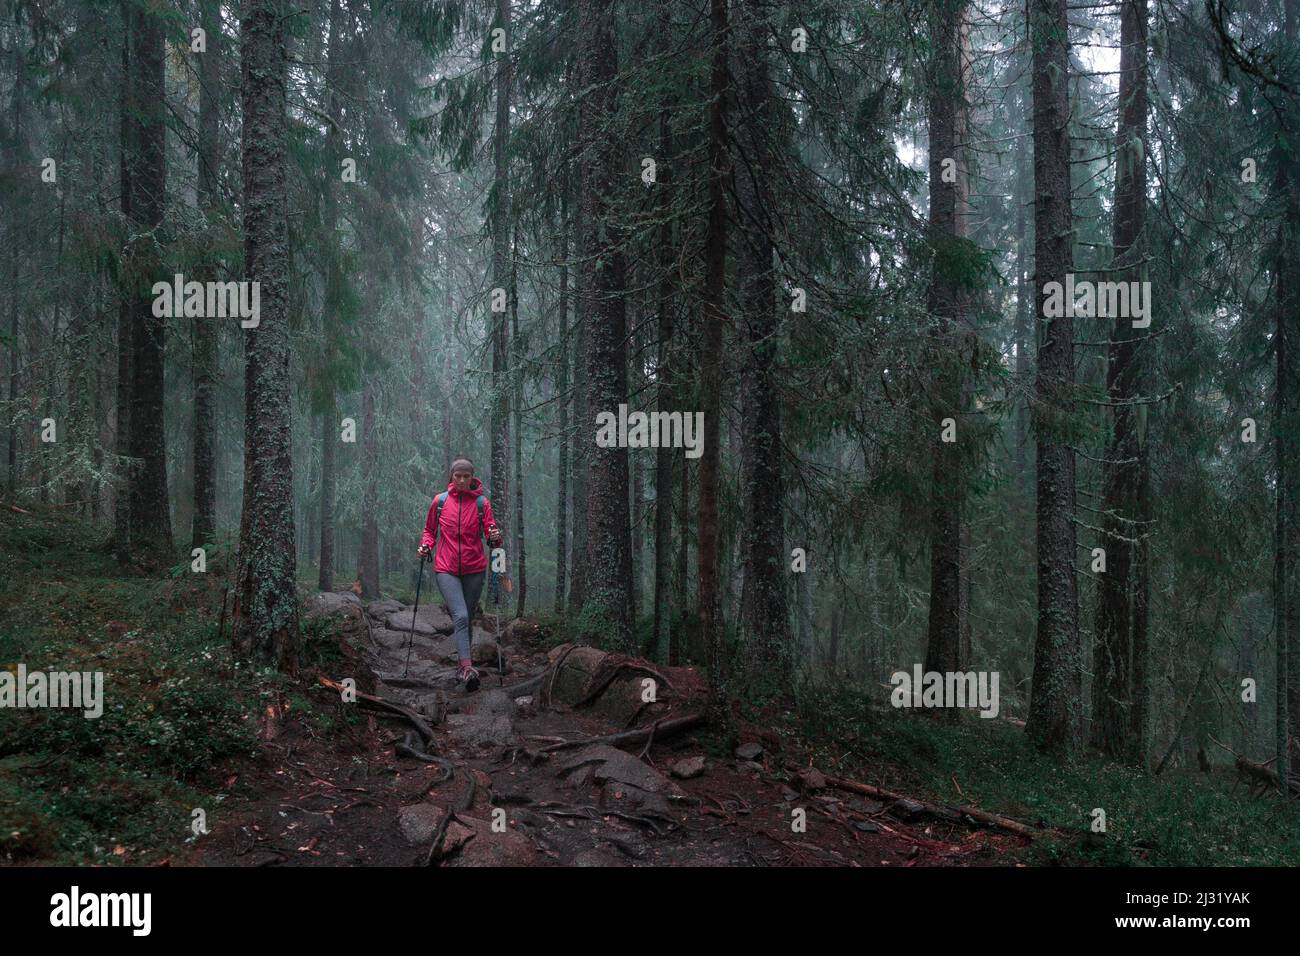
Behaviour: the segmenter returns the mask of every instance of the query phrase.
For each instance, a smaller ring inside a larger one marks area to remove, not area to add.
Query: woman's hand
[[[418,551],[419,558],[421,562],[428,560],[431,552],[430,546],[422,544]]]
[[[500,546],[503,539],[503,535],[501,531],[498,527],[494,526],[489,530],[488,537],[490,545],[495,548]]]

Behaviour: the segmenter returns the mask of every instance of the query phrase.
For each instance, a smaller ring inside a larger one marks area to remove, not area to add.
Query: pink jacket
[[[483,494],[483,484],[476,476],[467,491],[459,492],[453,483],[449,483],[447,497],[442,508],[436,543],[435,573],[470,574],[484,571],[487,567],[487,557],[483,544],[483,535],[492,531],[496,527],[490,502],[485,498],[481,529],[476,499]],[[421,544],[433,548],[435,544],[435,522],[437,518],[437,497],[428,511]]]

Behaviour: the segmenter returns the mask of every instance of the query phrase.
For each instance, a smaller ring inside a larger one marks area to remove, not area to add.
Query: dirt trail
[[[182,862],[198,865],[425,865],[436,842],[435,866],[798,865],[968,865],[992,862],[1001,848],[1018,843],[1014,838],[959,826],[940,829],[927,820],[908,820],[908,809],[823,789],[815,774],[792,778],[760,739],[744,741],[734,757],[718,758],[705,752],[706,726],[620,748],[584,741],[701,712],[705,682],[690,668],[664,668],[571,644],[546,651],[530,642],[526,621],[502,629],[505,674],[498,674],[495,636],[476,625],[473,654],[483,676],[479,691],[468,694],[456,684],[451,621],[440,607],[420,607],[409,670],[404,667],[412,609],[390,600],[363,605],[350,594],[320,594],[309,601],[309,614],[339,614],[352,673],[322,675],[338,680],[353,677],[359,690],[405,706],[422,717],[434,736],[425,743],[406,719],[365,707],[366,720],[349,731],[324,733],[283,704],[269,705],[261,720],[265,756],[231,775],[226,785],[253,807],[233,820],[209,811],[209,832]],[[364,706],[341,701],[339,693],[321,686],[312,703],[322,709]],[[423,758],[422,753],[450,761],[455,774]]]

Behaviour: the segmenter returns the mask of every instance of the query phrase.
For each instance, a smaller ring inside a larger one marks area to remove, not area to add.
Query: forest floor
[[[117,566],[100,530],[55,508],[0,506],[0,668],[102,671],[105,709],[96,720],[69,709],[0,710],[0,865],[226,865],[423,864],[430,856],[441,865],[1018,865],[1295,865],[1300,862],[1300,805],[1245,795],[1226,766],[1207,774],[1174,767],[1157,777],[1086,754],[1064,762],[1039,753],[1011,721],[971,718],[952,723],[888,707],[888,694],[853,678],[827,678],[798,690],[797,699],[762,706],[733,704],[733,735],[707,721],[671,733],[675,721],[705,712],[703,677],[691,668],[663,668],[574,643],[571,623],[551,618],[506,625],[500,637],[508,668],[498,675],[491,617],[474,630],[483,683],[473,695],[456,686],[446,611],[423,601],[416,621],[410,671],[403,677],[411,614],[396,599],[363,605],[350,594],[305,594],[301,664],[297,678],[231,661],[222,606],[231,571],[228,545],[211,548],[206,573],[193,573],[188,558],[173,566]],[[359,692],[393,700],[429,727],[426,740],[409,719],[350,702],[322,682],[352,677]],[[981,824],[955,805],[996,813],[1039,829],[1033,839]],[[601,746],[594,738],[662,723],[657,737]],[[1096,807],[1107,813],[1106,835],[1088,833]],[[418,751],[451,762],[454,776],[414,755]],[[654,680],[655,702],[643,701],[647,679]]]
[[[239,817],[222,822],[183,862],[210,865],[424,865],[440,836],[436,862],[446,866],[801,865],[862,866],[967,865],[994,861],[1004,850],[1024,843],[1018,836],[918,820],[913,807],[833,791],[809,774],[801,778],[787,769],[788,754],[773,753],[773,736],[756,727],[742,732],[737,754],[720,754],[706,726],[621,750],[587,740],[624,731],[631,716],[643,727],[704,708],[706,686],[691,668],[663,668],[572,644],[547,649],[527,621],[505,629],[500,641],[508,673],[496,674],[496,635],[475,627],[475,656],[485,673],[477,693],[455,685],[449,620],[442,608],[421,606],[410,675],[401,679],[411,608],[388,600],[364,605],[344,593],[316,596],[316,607],[338,608],[343,639],[356,654],[350,670],[369,669],[357,683],[426,717],[436,738],[428,750],[453,762],[454,775],[407,752],[409,723],[402,716],[371,712],[346,734],[317,734],[306,716],[269,707],[259,720],[265,755],[244,768],[244,785],[260,795]],[[653,717],[637,704],[645,673],[654,672],[663,711]],[[339,692],[324,688],[312,698],[320,708],[346,707]],[[575,707],[608,677],[608,686],[591,703]]]

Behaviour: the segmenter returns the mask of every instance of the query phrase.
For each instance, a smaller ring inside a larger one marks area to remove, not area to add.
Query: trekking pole
[[[415,620],[418,612],[419,599],[424,565],[428,559],[428,555],[421,555],[418,575],[417,580],[417,588],[414,609],[412,613],[412,619],[410,631],[408,637],[408,652],[406,658],[406,663],[403,673],[403,677],[406,677],[409,670],[409,661],[413,644],[413,637]]]
[[[495,591],[494,597],[495,617],[494,630],[496,641],[498,660],[498,673],[499,683],[504,684],[504,669],[501,646],[502,642],[502,637],[500,633],[500,583],[498,580],[498,585]]]
[[[496,643],[498,659],[498,674],[499,682],[503,684],[504,667],[501,647],[500,620],[499,612],[501,580],[492,567],[491,561],[489,561],[489,592],[492,597],[495,609],[494,622],[494,642]]]

